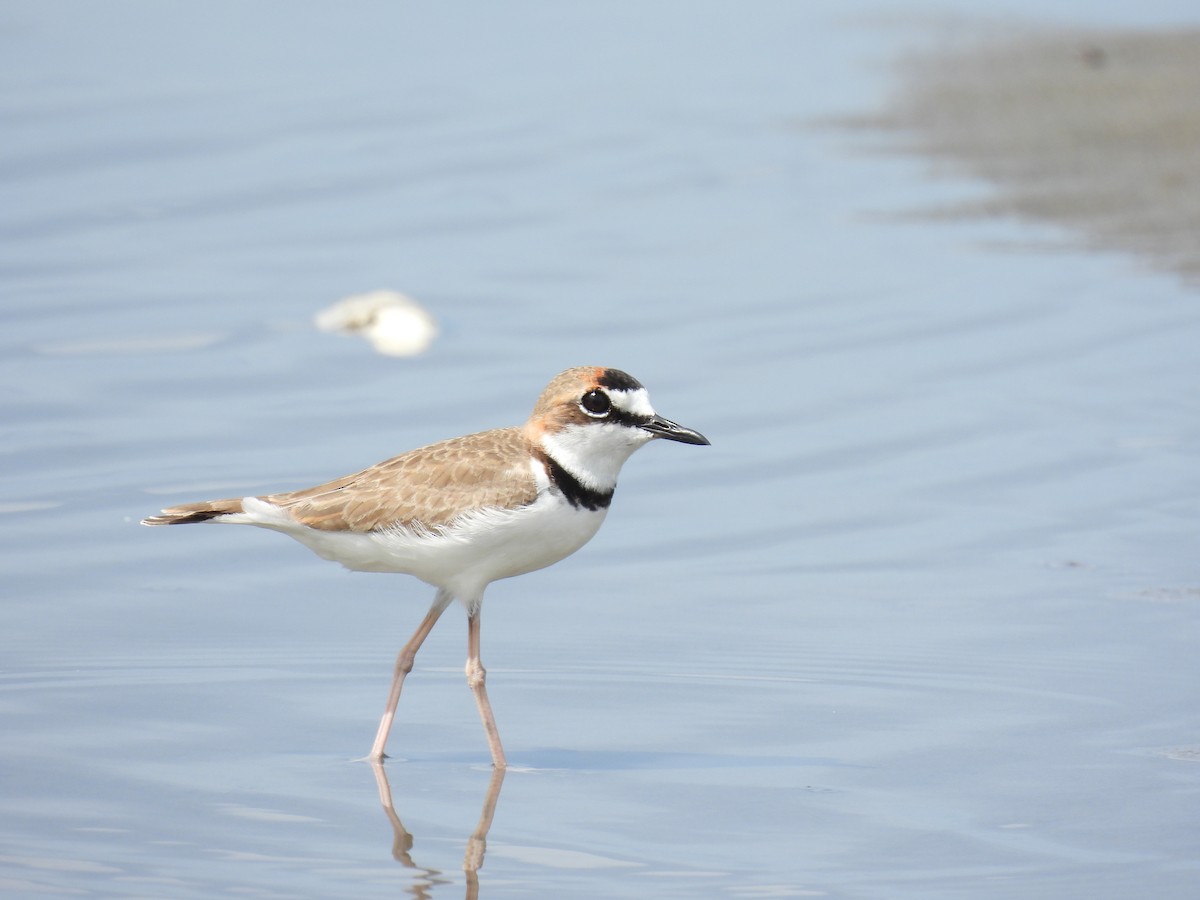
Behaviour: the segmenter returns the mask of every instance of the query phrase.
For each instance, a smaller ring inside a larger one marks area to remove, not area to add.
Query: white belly
[[[485,510],[469,514],[451,526],[430,531],[418,531],[402,528],[366,533],[322,531],[296,523],[285,510],[255,498],[244,499],[245,514],[228,519],[280,531],[300,541],[322,557],[359,571],[406,573],[445,590],[470,603],[476,602],[490,582],[543,568],[575,552],[594,536],[605,518],[606,509],[591,511],[572,507],[558,495],[544,493],[531,505],[513,510]]]

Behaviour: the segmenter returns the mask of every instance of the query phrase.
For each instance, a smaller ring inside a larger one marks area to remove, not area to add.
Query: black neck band
[[[601,492],[587,487],[546,453],[539,451],[536,456],[542,462],[552,486],[557,489],[572,506],[593,511],[607,508],[611,503],[614,491]]]

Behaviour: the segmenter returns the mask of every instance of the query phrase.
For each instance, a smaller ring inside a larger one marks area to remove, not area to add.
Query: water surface
[[[336,15],[275,3],[175,6],[10,3],[0,20],[5,150],[0,158],[0,450],[0,715],[0,885],[12,896],[330,896],[763,897],[1192,897],[1197,877],[1198,459],[1196,293],[1174,274],[1056,240],[1056,227],[1014,219],[913,220],[906,213],[984,195],[986,184],[932,179],[922,159],[861,151],[859,136],[809,124],[878,108],[893,86],[887,64],[923,26],[906,4],[842,5],[607,4],[603,10],[539,3],[418,10],[370,3]],[[432,590],[408,578],[345,573],[276,535],[228,528],[140,529],[136,520],[170,502],[310,485],[443,436],[519,422],[555,371],[591,362],[625,368],[649,385],[658,410],[706,433],[712,448],[654,444],[630,460],[605,529],[569,562],[490,588],[482,617],[490,693],[513,767],[496,792],[463,669],[466,629],[459,611],[446,613],[407,684],[387,766],[392,816],[365,762],[396,651],[423,614]],[[382,287],[407,291],[437,316],[442,333],[427,355],[397,360],[311,324],[338,297]],[[1012,2],[997,11],[1118,27],[1181,22],[1193,12],[1169,3],[1059,9]],[[494,800],[483,865],[477,838]]]

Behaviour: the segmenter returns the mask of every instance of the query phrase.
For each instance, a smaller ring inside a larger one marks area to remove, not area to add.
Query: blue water
[[[887,65],[926,24],[908,4],[467,4],[452,8],[365,3],[333,11],[277,2],[178,4],[8,3],[0,14],[0,455],[0,891],[14,896],[295,897],[434,895],[581,897],[1193,897],[1200,872],[1200,734],[1197,730],[1200,455],[1196,292],[1133,259],[1076,252],[1062,235],[1031,223],[910,220],[892,215],[980,192],[981,186],[932,180],[921,160],[863,152],[860,137],[814,123],[876,108],[893,87]],[[659,411],[706,433],[710,449],[655,443],[630,460],[606,527],[570,561],[489,589],[482,621],[490,693],[513,769],[490,797],[487,748],[462,676],[466,626],[452,609],[424,647],[402,699],[387,772],[398,825],[384,811],[367,752],[396,654],[432,594],[413,579],[346,573],[276,535],[232,528],[140,529],[136,520],[172,502],[307,486],[441,437],[522,421],[545,381],[575,364],[618,365],[647,383]],[[381,287],[407,291],[437,316],[442,333],[427,355],[401,360],[313,327],[312,316],[344,295]],[[1040,6],[1013,2],[993,12],[1096,24],[1148,25],[1196,18],[1183,4]],[[464,874],[464,858],[489,799],[496,802],[481,869]]]

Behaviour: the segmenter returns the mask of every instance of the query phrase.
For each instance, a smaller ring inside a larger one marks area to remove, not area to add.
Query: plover
[[[697,446],[710,444],[703,435],[656,414],[641,383],[619,369],[577,366],[556,376],[542,392],[526,424],[458,437],[408,452],[334,481],[294,492],[200,502],[171,507],[142,521],[149,526],[212,522],[253,525],[285,533],[320,555],[353,570],[411,574],[438,589],[430,609],[397,658],[389,697],[368,759],[381,762],[404,680],[422,643],[450,603],[457,598],[466,608],[468,619],[467,680],[477,704],[495,767],[504,768],[506,761],[485,687],[486,672],[480,660],[480,612],[484,591],[491,582],[547,567],[579,549],[597,533],[610,505],[621,466],[635,450],[657,437]]]

